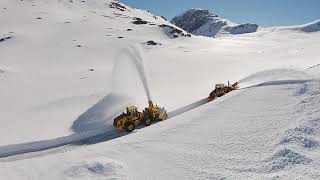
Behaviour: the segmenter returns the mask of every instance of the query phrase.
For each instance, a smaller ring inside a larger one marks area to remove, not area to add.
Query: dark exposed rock
[[[150,40],[148,42],[147,40],[147,45],[158,45],[158,43],[154,42],[156,41]]]
[[[7,40],[12,38],[12,36],[6,36],[8,37],[0,38],[0,42],[3,42]]]
[[[216,17],[216,16],[212,14],[207,10],[200,10],[192,9],[187,11],[182,15],[174,18],[170,21],[174,24],[190,33],[191,33],[198,29],[206,23],[210,21],[212,18]]]
[[[123,5],[122,5],[118,2],[111,2],[109,5],[110,8],[114,8],[120,10],[121,11],[125,11],[126,9],[127,8]]]
[[[237,26],[226,27],[225,30],[229,32],[231,34],[241,34],[254,32],[258,29],[258,25],[257,24],[245,23],[246,24],[235,25]]]
[[[161,18],[167,21],[166,17],[162,16],[161,17]]]
[[[119,13],[113,13],[116,17],[126,18],[130,18],[128,17],[130,16],[126,15]]]
[[[159,25],[160,28],[164,28],[163,29],[167,35],[172,36],[170,37],[176,38],[180,36],[185,37],[191,37],[191,34],[187,33],[185,33],[181,30],[169,25],[165,24],[163,24]]]
[[[125,31],[132,31],[134,29],[130,29],[130,28]]]
[[[230,21],[222,18],[215,14],[211,13],[207,10],[197,9],[190,9],[181,15],[176,17],[171,20],[172,23],[190,33],[203,36],[213,37],[220,32],[220,34],[239,34],[256,32],[258,28],[258,25],[249,23],[241,24],[237,24]]]
[[[107,15],[106,15],[101,15],[102,17],[113,18],[115,18]]]
[[[148,24],[148,22],[144,20],[140,19],[142,18],[135,17],[134,19],[135,20],[131,22],[134,24],[139,25],[144,24]]]

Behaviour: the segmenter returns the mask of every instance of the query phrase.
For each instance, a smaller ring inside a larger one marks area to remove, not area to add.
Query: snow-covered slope
[[[318,20],[308,23],[302,25],[290,26],[283,26],[275,27],[265,28],[261,28],[260,31],[270,32],[279,31],[293,31],[304,32],[309,33],[316,32],[320,31],[320,19]]]
[[[21,135],[15,133],[11,136],[17,142],[29,141],[55,137],[72,133],[68,128],[79,115],[105,95],[111,90],[111,85],[107,82],[111,81],[111,77],[114,60],[122,50],[130,44],[137,44],[148,47],[147,42],[151,40],[160,43],[173,37],[179,37],[185,33],[183,30],[170,34],[170,29],[180,30],[178,28],[166,21],[145,11],[122,5],[126,10],[122,10],[110,5],[115,1],[88,0],[84,2],[80,1],[40,1],[17,1],[5,0],[0,2],[1,8],[0,14],[1,26],[0,38],[11,37],[0,42],[1,96],[0,112],[3,119],[8,119],[1,126],[1,133],[8,134],[15,129],[20,129]],[[1,136],[0,144],[9,144],[13,142],[5,136]],[[40,133],[45,132],[46,136],[39,136],[38,132],[33,130],[35,124],[42,129]],[[134,24],[138,18],[147,24]],[[57,112],[62,112],[61,116],[56,116]],[[66,128],[60,128],[62,122]]]
[[[302,72],[283,70],[274,70],[256,74],[242,80],[243,84],[259,84],[254,86],[250,86],[212,102],[192,111],[162,123],[157,124],[134,133],[105,143],[73,149],[66,148],[62,150],[57,149],[33,156],[23,156],[7,159],[1,164],[0,173],[2,177],[13,179],[35,178],[56,179],[162,179],[202,179],[272,179],[276,178],[283,179],[317,179],[320,175],[318,170],[320,160],[318,155],[320,151],[319,135],[320,131],[319,108],[319,93],[320,84],[319,80],[307,80],[308,75]]]
[[[215,14],[210,13],[208,10],[196,9],[191,9],[178,16],[172,19],[171,22],[176,25],[189,32],[195,35],[199,35],[203,36],[212,37],[216,36],[218,34],[240,34],[256,32],[258,25],[249,23],[241,24],[237,24],[230,21],[222,18]]]
[[[0,42],[0,179],[192,179],[319,179],[319,109],[319,48],[320,32],[306,33],[299,30],[280,31],[279,27],[248,34],[215,38],[189,36],[186,32],[159,17],[142,10],[131,8],[115,1],[88,0],[84,1],[60,1],[26,0],[22,1],[2,0],[0,6],[1,38],[10,37]],[[129,104],[137,105],[141,109],[147,105],[147,97],[139,74],[143,65],[153,102],[169,109],[170,119],[136,131],[130,134],[116,131],[112,128],[113,118]],[[242,89],[210,102],[206,98],[216,83],[228,81],[239,81]]]
[[[315,32],[320,31],[320,20],[318,20],[313,22],[300,26],[300,27],[303,31],[308,32]]]

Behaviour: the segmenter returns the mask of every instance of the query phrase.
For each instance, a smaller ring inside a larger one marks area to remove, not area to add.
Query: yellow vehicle
[[[209,98],[214,99],[218,97],[220,97],[234,90],[239,89],[239,83],[237,82],[231,85],[230,84],[228,80],[228,85],[222,84],[216,84],[215,89],[210,93]]]
[[[168,116],[167,115],[167,111],[163,108],[161,108],[157,106],[153,106],[153,105],[152,101],[148,101],[149,105],[143,112],[139,112],[137,107],[133,106],[130,106],[126,108],[126,113],[124,112],[120,115],[114,119],[114,121],[113,126],[117,129],[124,130],[128,132],[132,132],[135,128],[141,124],[145,126],[149,126],[150,125],[154,122],[159,121],[166,120]]]

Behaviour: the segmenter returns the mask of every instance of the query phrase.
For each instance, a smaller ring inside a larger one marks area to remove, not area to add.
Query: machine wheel
[[[165,113],[160,120],[163,121],[163,120],[167,120],[168,116],[167,113]]]
[[[125,131],[130,132],[132,132],[135,128],[135,127],[134,123],[130,122],[127,122],[125,126]]]
[[[145,126],[150,126],[152,124],[152,120],[149,118],[147,118],[143,120],[144,127]]]

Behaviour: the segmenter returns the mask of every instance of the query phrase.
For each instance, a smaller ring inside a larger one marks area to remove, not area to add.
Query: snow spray
[[[113,81],[113,86],[115,86],[120,83],[116,81],[125,81],[125,79],[129,79],[131,80],[133,75],[131,74],[130,73],[137,73],[145,91],[148,101],[151,101],[151,95],[146,76],[143,60],[142,50],[139,48],[135,46],[129,46],[128,48],[122,49],[116,58],[116,61],[113,70],[113,74],[114,78]],[[123,76],[123,74],[127,74],[129,73],[129,77],[122,78],[118,79],[118,78],[114,76]]]

